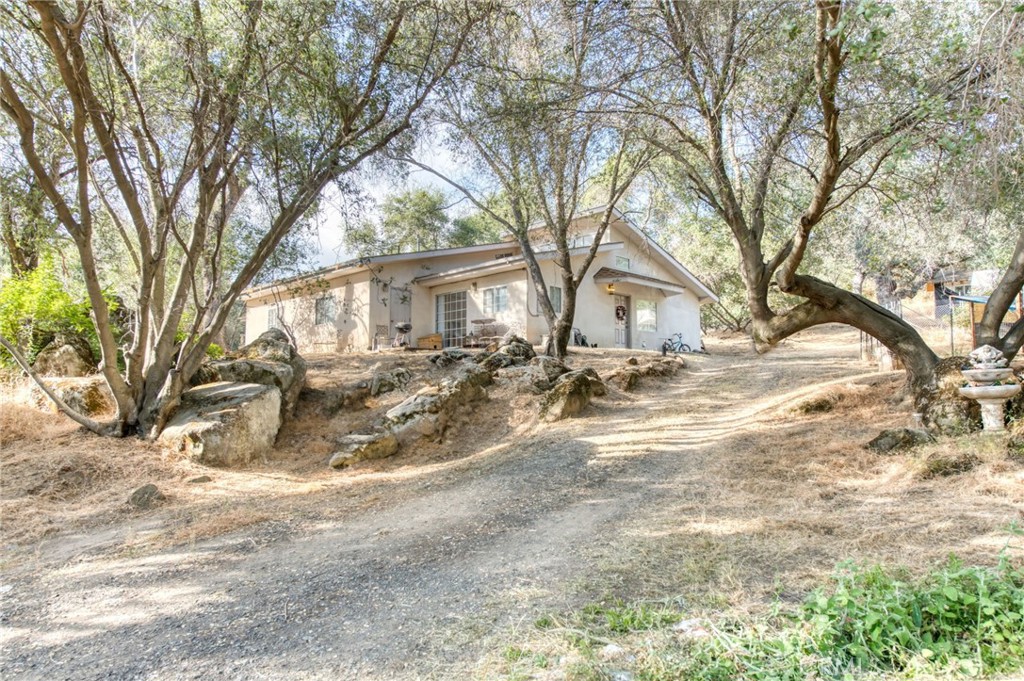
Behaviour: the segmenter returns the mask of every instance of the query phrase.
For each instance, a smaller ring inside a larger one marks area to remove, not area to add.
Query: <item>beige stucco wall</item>
[[[246,343],[250,342],[267,330],[270,310],[275,305],[279,306],[282,319],[295,336],[300,352],[342,352],[355,349],[364,349],[370,346],[372,329],[368,324],[371,304],[371,285],[369,272],[361,272],[325,282],[327,289],[319,288],[300,291],[275,297],[269,296],[247,302],[246,317]],[[335,297],[335,318],[333,323],[315,325],[315,300],[325,294]]]
[[[579,328],[591,344],[595,343],[600,347],[615,347],[615,296],[607,293],[607,284],[594,282],[593,275],[603,267],[626,269],[616,258],[622,257],[630,259],[629,271],[635,274],[654,277],[668,281],[677,281],[676,274],[655,260],[650,253],[637,244],[627,240],[627,235],[613,228],[606,242],[623,244],[620,248],[597,254],[578,290],[574,326]],[[693,348],[699,348],[701,340],[699,302],[694,292],[688,290],[680,294],[668,295],[657,289],[634,284],[616,283],[614,293],[630,297],[628,322],[629,326],[630,347],[639,349],[645,344],[650,351],[658,349],[663,339],[677,332],[683,332],[683,341]],[[657,307],[657,331],[639,331],[636,304],[639,300],[653,301]],[[530,340],[538,344],[548,329],[543,317],[530,319]],[[558,270],[553,262],[543,262],[542,267],[546,285],[561,285]],[[538,310],[533,287],[530,285],[530,310]],[[573,262],[575,268],[583,257],[579,255]]]
[[[417,338],[437,332],[436,314],[437,296],[454,291],[467,291],[467,331],[474,330],[469,321],[491,315],[524,333],[531,342],[539,344],[548,330],[524,265],[518,269],[454,282],[426,281],[414,285],[413,280],[426,275],[496,262],[495,255],[518,254],[518,247],[509,243],[508,248],[472,253],[437,254],[427,259],[411,258],[376,266],[372,274],[367,270],[343,275],[328,272],[324,280],[336,301],[337,317],[333,324],[315,325],[315,298],[322,294],[317,290],[282,300],[284,320],[294,332],[302,351],[338,351],[370,349],[378,326],[387,327],[389,336],[394,334],[391,288],[408,288],[413,344]],[[615,298],[607,293],[606,283],[595,283],[592,276],[603,267],[628,269],[619,258],[629,259],[629,272],[677,282],[677,271],[662,264],[628,229],[612,226],[603,242],[619,245],[598,254],[579,288],[574,325],[601,347],[615,347]],[[657,350],[662,339],[680,330],[686,343],[695,348],[700,346],[699,302],[693,291],[669,296],[655,288],[634,284],[616,283],[615,292],[629,297],[630,347]],[[246,339],[247,343],[267,329],[268,310],[274,299],[267,296],[247,302]],[[486,288],[503,285],[509,288],[509,310],[499,315],[483,314],[483,293]],[[636,302],[647,299],[657,304],[657,331],[638,331]],[[560,277],[552,260],[540,261],[546,285],[561,286]],[[577,267],[583,255],[573,258]]]

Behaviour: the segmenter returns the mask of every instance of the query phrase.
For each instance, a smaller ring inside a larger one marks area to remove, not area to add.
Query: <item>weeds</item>
[[[548,616],[536,621],[548,635],[560,632],[574,650],[573,670],[577,678],[600,678],[604,671],[596,651],[613,637],[630,649],[635,681],[699,681],[799,681],[805,679],[906,678],[932,674],[982,676],[1024,668],[1024,567],[1012,563],[1005,553],[996,567],[965,566],[955,558],[918,579],[903,570],[841,564],[827,585],[813,592],[800,607],[783,612],[777,603],[775,613],[752,621],[701,622],[699,626],[679,626],[681,613],[669,607],[638,604],[591,605],[563,619]],[[515,648],[515,661],[526,661],[538,655]],[[680,633],[696,629],[701,636]],[[549,656],[544,656],[545,665],[553,663]]]

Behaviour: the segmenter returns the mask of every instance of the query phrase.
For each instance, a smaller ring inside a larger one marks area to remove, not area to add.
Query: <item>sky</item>
[[[427,188],[439,190],[446,194],[453,204],[466,203],[459,193],[433,174],[417,169],[411,169],[404,178],[390,177],[378,172],[362,172],[356,183],[361,193],[366,197],[366,202],[360,206],[362,215],[369,218],[379,218],[379,206],[388,195],[397,191],[419,188]],[[325,192],[321,210],[317,219],[319,223],[319,252],[315,262],[318,267],[325,267],[353,258],[354,254],[347,252],[344,247],[345,217],[346,210],[353,212],[335,185],[329,185]],[[433,167],[447,176],[458,176],[459,164],[450,152],[439,144],[428,141],[421,144],[414,158]]]

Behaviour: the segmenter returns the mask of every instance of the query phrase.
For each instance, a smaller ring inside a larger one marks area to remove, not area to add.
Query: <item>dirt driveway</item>
[[[894,389],[894,381],[877,381],[857,359],[856,334],[833,331],[794,340],[767,357],[755,357],[737,344],[713,347],[713,356],[693,358],[690,370],[641,390],[634,402],[598,402],[587,416],[489,446],[479,442],[472,454],[409,479],[398,479],[355,504],[344,488],[318,493],[316,504],[341,504],[352,511],[319,524],[270,521],[218,538],[154,552],[85,552],[65,561],[46,554],[8,570],[2,581],[3,654],[0,675],[12,679],[388,679],[489,677],[494,671],[486,662],[514,628],[529,627],[536,616],[611,595],[636,598],[678,595],[695,608],[737,606],[803,587],[844,557],[921,560],[955,550],[985,557],[998,549],[1000,527],[1023,512],[1020,471],[985,467],[975,478],[924,483],[914,481],[911,463],[896,458],[880,461],[859,447],[880,428],[906,418],[878,406]],[[792,405],[827,382],[841,392],[837,409],[820,416],[792,416]],[[942,515],[926,513],[942,500]]]

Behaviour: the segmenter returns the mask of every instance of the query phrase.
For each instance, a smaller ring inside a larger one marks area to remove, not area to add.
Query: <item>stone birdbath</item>
[[[1013,370],[1008,367],[1008,362],[1000,351],[991,346],[986,345],[972,351],[968,357],[972,367],[961,372],[971,385],[959,388],[961,396],[980,402],[984,430],[988,432],[1000,432],[1005,430],[1004,421],[1004,412],[1005,402],[1018,394],[1022,387],[1013,380]]]

